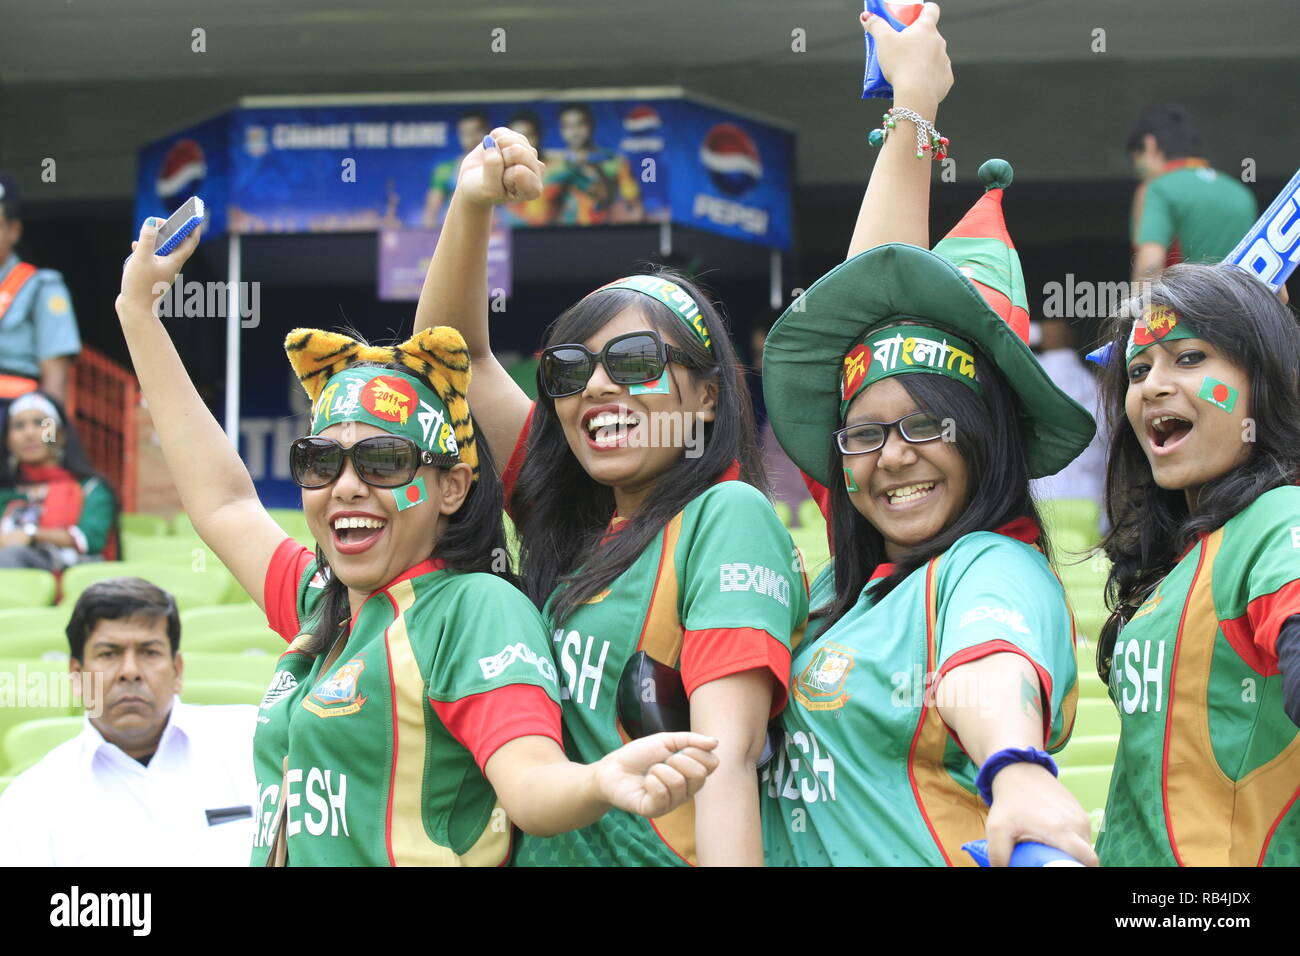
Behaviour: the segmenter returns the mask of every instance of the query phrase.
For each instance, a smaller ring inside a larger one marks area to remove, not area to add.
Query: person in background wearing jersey
[[[286,537],[262,507],[242,461],[196,392],[153,306],[155,284],[169,285],[198,243],[197,232],[166,257],[154,256],[157,219],[143,225],[124,272],[117,310],[144,395],[152,407],[167,463],[192,523],[289,644],[260,708],[253,750],[258,787],[253,863],[335,865],[500,865],[509,857],[512,821],[526,831],[548,834],[590,824],[613,806],[632,813],[661,814],[686,801],[716,764],[713,740],[690,733],[652,735],[586,765],[569,762],[562,750],[558,691],[544,628],[535,609],[504,575],[500,484],[465,401],[469,372],[462,338],[452,329],[429,329],[397,347],[374,349],[338,333],[295,329],[285,349],[312,403],[312,434],[292,443],[289,461],[317,547],[314,554]]]
[[[756,766],[763,753],[768,720],[784,706],[790,651],[806,620],[806,586],[791,541],[766,495],[749,399],[729,331],[708,299],[685,278],[669,273],[625,277],[593,292],[560,315],[546,335],[538,375],[538,401],[533,405],[494,357],[489,339],[486,282],[487,237],[495,204],[539,194],[542,165],[524,136],[497,128],[489,145],[468,155],[417,307],[416,329],[444,322],[465,334],[474,368],[472,403],[505,471],[509,506],[519,535],[522,586],[546,618],[565,689],[562,694],[566,745],[574,756],[592,761],[617,748],[641,719],[631,712],[678,697],[672,723],[718,738],[719,767],[691,804],[653,823],[613,813],[590,827],[548,839],[524,838],[515,865],[761,865],[762,857]],[[636,678],[651,663],[680,673]]]
[[[1294,866],[1300,864],[1300,525],[1300,392],[1300,336],[1292,312],[1254,277],[1228,266],[1171,266],[1113,324],[1111,359],[1103,370],[1102,394],[1111,436],[1107,473],[1107,511],[1112,528],[1103,545],[1113,564],[1106,587],[1113,613],[1098,646],[1098,668],[1120,713],[1121,735],[1098,849],[1103,865]]]
[[[927,251],[930,157],[918,158],[913,121],[899,119],[876,161],[845,262],[812,285],[778,321],[766,340],[763,368],[768,417],[785,450],[804,472],[829,489],[833,562],[812,584],[810,632],[793,659],[782,749],[763,773],[764,842],[769,865],[974,865],[961,844],[987,836],[992,864],[1006,864],[1017,841],[1043,842],[1094,865],[1087,814],[1059,780],[1049,752],[1061,749],[1072,727],[1077,689],[1072,620],[1029,489],[1029,478],[1060,470],[1085,448],[1096,429],[1091,416],[1052,382],[1027,347],[1028,317],[1019,261],[1002,219],[1001,194],[1012,178],[1009,164],[993,160],[979,169],[988,191],[934,251]],[[917,20],[901,32],[864,13],[896,105],[932,121],[953,80],[936,4],[926,3]]]
[[[1202,155],[1204,144],[1194,118],[1184,106],[1171,104],[1149,106],[1142,112],[1129,134],[1127,147],[1135,172],[1141,182],[1134,195],[1131,219],[1131,236],[1134,253],[1132,280],[1138,282],[1153,279],[1162,269],[1177,262],[1206,263],[1221,262],[1251,228],[1257,216],[1257,204],[1249,189],[1238,179],[1213,169]]]

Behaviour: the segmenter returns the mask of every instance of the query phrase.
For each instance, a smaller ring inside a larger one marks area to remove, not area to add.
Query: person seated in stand
[[[82,681],[86,719],[81,734],[55,748],[11,783],[0,797],[0,865],[35,866],[245,866],[253,836],[253,804],[256,791],[252,746],[257,708],[250,705],[197,706],[180,702],[183,674],[178,609],[172,596],[141,578],[118,578],[96,582],[79,596],[67,628],[71,673]]]
[[[72,428],[52,398],[40,392],[28,392],[10,403],[2,427],[7,453],[0,465],[0,568],[38,568],[59,572],[79,562],[103,559],[112,541],[117,512],[115,497],[106,480],[91,467]]]

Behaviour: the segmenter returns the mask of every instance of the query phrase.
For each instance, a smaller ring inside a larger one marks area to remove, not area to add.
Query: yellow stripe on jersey
[[[425,724],[425,682],[409,640],[405,615],[415,602],[415,591],[412,581],[401,581],[387,591],[396,605],[396,616],[386,633],[393,707],[393,767],[390,785],[390,824],[388,828],[388,852],[395,866],[494,866],[503,862],[509,851],[509,826],[492,826],[501,815],[494,812],[480,839],[463,856],[437,843],[430,837],[424,823],[423,810],[424,804],[423,783],[427,744],[427,728]]]
[[[1294,795],[1296,779],[1300,779],[1300,736],[1272,760],[1235,782],[1223,773],[1212,748],[1207,701],[1213,655],[1219,628],[1212,587],[1213,565],[1223,539],[1222,527],[1205,539],[1177,638],[1171,670],[1165,758],[1162,773],[1167,827],[1176,858],[1183,866],[1258,866],[1267,833]]]
[[[670,520],[663,533],[659,569],[638,647],[655,660],[672,667],[678,667],[684,636],[678,609],[679,584],[676,571],[675,551],[680,537],[683,516],[680,512]],[[673,811],[650,821],[659,836],[672,851],[692,865],[696,865],[694,804],[692,799]],[[620,726],[620,734],[627,739]]]
[[[933,837],[950,866],[976,866],[974,860],[960,848],[963,843],[984,838],[987,811],[979,797],[969,792],[953,778],[944,766],[944,754],[949,734],[936,705],[928,704],[932,691],[927,687],[917,731],[912,744],[908,767],[918,808],[924,817]],[[936,674],[937,569],[940,558],[931,559],[927,572],[926,597],[926,675]]]

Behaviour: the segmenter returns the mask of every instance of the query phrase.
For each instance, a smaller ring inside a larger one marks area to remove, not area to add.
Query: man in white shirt
[[[1099,423],[1098,433],[1082,454],[1056,474],[1031,481],[1031,491],[1036,499],[1089,499],[1102,506],[1104,493],[1106,458],[1106,439],[1099,409],[1096,378],[1073,348],[1072,330],[1064,319],[1045,319],[1031,327],[1031,343],[1035,348],[1040,363],[1054,382],[1072,398],[1096,417]]]
[[[95,583],[80,596],[67,627],[73,675],[82,675],[87,719],[82,732],[15,779],[0,796],[0,864],[35,866],[246,866],[252,842],[252,808],[256,791],[252,759],[252,740],[256,710],[254,706],[194,706],[179,702],[183,668],[178,611],[172,596],[140,578],[119,578]]]

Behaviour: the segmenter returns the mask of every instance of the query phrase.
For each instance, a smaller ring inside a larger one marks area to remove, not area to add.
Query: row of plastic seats
[[[171,592],[180,608],[188,608],[223,603],[246,602],[250,600],[231,574],[209,550],[201,546],[186,549],[183,555],[175,554],[149,561],[95,561],[73,566],[62,573],[60,605],[71,606],[85,589],[97,581],[112,577],[133,576],[144,578]],[[1,569],[0,574],[0,609],[52,606],[60,584],[50,572],[34,569]]]
[[[196,534],[192,524],[186,512],[180,512],[171,521],[160,515],[144,513],[124,513],[119,516],[119,528],[122,533],[142,537],[186,536]],[[305,517],[301,509],[270,508],[268,513],[288,534],[296,538],[302,535],[310,538]]]

